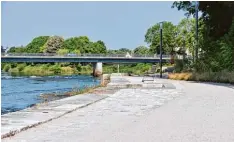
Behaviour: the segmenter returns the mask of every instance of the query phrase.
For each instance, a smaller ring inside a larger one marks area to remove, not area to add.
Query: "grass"
[[[234,72],[224,71],[220,71],[222,72],[207,72],[199,73],[195,72],[191,73],[173,73],[168,75],[168,77],[169,79],[178,80],[196,81],[206,82],[210,82],[225,83],[229,83],[234,84]]]

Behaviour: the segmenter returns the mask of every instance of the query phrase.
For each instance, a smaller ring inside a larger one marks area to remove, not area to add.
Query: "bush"
[[[24,63],[22,64],[18,64],[18,66],[17,67],[19,72],[21,72],[26,66],[26,64]]]
[[[11,70],[10,68],[8,72],[13,73],[18,73],[19,72],[18,68],[11,68]]]
[[[3,70],[5,65],[7,64],[5,63],[1,63],[1,70]]]
[[[61,67],[61,73],[66,74],[71,74],[76,72],[76,70],[70,67]]]
[[[80,72],[82,69],[82,65],[80,63],[76,65],[77,72],[78,70]]]
[[[49,70],[55,72],[53,73],[57,74],[61,73],[61,67],[58,65],[54,65],[50,67]]]
[[[178,80],[191,80],[192,76],[192,74],[190,73],[172,73],[174,74],[169,74],[168,77],[169,79]]]
[[[65,55],[69,53],[69,50],[67,49],[59,49],[57,52],[58,55]]]
[[[187,80],[207,82],[211,82],[228,83],[234,83],[234,72],[230,72],[226,70],[224,70],[220,72],[206,72],[200,73],[196,72],[192,73],[177,73],[169,74],[168,77],[169,79],[180,80]]]
[[[175,60],[175,72],[177,73],[182,71],[184,67],[184,65],[183,60]]]
[[[50,64],[44,64],[40,65],[40,67],[41,69],[47,71],[45,70],[49,70],[49,68]]]
[[[11,65],[10,64],[6,64],[3,69],[3,71],[8,72],[11,67]]]

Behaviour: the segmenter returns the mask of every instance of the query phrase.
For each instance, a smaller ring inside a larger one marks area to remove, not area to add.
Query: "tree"
[[[149,49],[147,47],[143,46],[138,46],[138,47],[134,49],[134,54],[141,55],[149,54]]]
[[[232,23],[232,19],[234,16],[234,2],[232,1],[200,1],[199,4],[199,11],[203,12],[202,13],[201,20],[202,18],[205,24],[205,25],[209,27],[209,36],[213,37],[216,39],[220,38],[221,37],[225,34],[227,33],[230,28]],[[194,2],[186,1],[177,1],[173,3],[172,8],[177,7],[178,10],[182,10],[186,11],[185,15],[187,16],[194,15],[195,13],[195,6]]]
[[[78,37],[73,37],[65,40],[62,46],[62,48],[68,49],[71,52],[77,49],[80,50],[81,53],[89,53],[90,49],[88,48],[90,43],[89,38],[86,36],[82,36]]]
[[[25,53],[27,49],[24,47],[12,47],[6,52],[9,53]]]
[[[41,36],[34,38],[26,47],[25,52],[30,53],[39,53],[41,51],[41,47],[46,43],[49,38],[49,36]]]
[[[72,53],[79,55],[81,54],[79,49],[75,49]]]
[[[198,71],[212,71],[217,72],[226,69],[233,71],[234,69],[234,27],[234,2],[227,2],[222,1],[218,2],[218,1],[214,2],[210,1],[200,1],[199,9],[202,13],[202,15],[199,19],[199,46],[202,50],[199,57],[195,65],[195,69]],[[191,2],[174,2],[172,7],[176,7],[180,10],[185,10],[187,16],[193,15],[195,12],[194,4]]]
[[[229,32],[222,37],[219,43],[219,44],[221,48],[221,59],[223,67],[224,68],[228,69],[233,71],[234,69],[234,19],[233,17],[232,26],[230,28]]]
[[[183,54],[187,48],[190,52],[191,53],[193,53],[194,46],[195,40],[195,19],[187,18],[184,19],[183,18],[177,26],[176,29],[177,33],[176,40],[176,46],[179,47],[180,47],[180,50]]]
[[[67,49],[59,49],[57,52],[57,54],[61,55],[65,55],[69,53],[69,50]]]
[[[52,36],[54,37],[50,37],[46,43],[45,45],[45,49],[44,52],[49,53],[56,53],[62,46],[64,39],[62,37],[56,36]]]
[[[101,54],[105,54],[107,52],[106,47],[104,43],[105,42],[103,42],[99,40],[100,41],[94,42],[90,42],[89,44],[89,48],[88,46],[89,50],[89,53]]]
[[[119,51],[119,53],[124,53],[124,54],[128,52],[129,54],[131,51],[132,50],[125,48],[120,48]]]
[[[131,50],[126,48],[121,48],[117,50],[108,50],[107,53],[110,54],[125,54],[128,53],[126,52],[131,53]]]
[[[107,53],[107,49],[104,42],[100,40],[99,39],[96,43],[98,44],[98,47],[97,47],[99,51],[98,53],[105,53],[103,54]]]
[[[174,51],[175,44],[176,30],[176,26],[175,26],[170,22],[164,22],[163,25],[163,51],[164,55],[166,53],[168,54]],[[156,53],[159,54],[160,52],[160,34],[159,32],[160,28],[160,24],[158,23],[148,29],[145,35],[145,42],[147,42],[150,46],[150,52],[154,54]]]

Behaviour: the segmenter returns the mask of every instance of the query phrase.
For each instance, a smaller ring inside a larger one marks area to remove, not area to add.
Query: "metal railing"
[[[2,52],[2,57],[49,57],[59,57],[63,58],[68,57],[76,57],[93,58],[148,58],[160,58],[160,55],[152,54],[147,54],[143,55],[135,54],[128,55],[124,54],[64,54],[46,53],[7,53],[3,54]],[[162,55],[162,58],[165,59],[170,59],[173,57],[170,55]],[[175,55],[174,58],[177,59],[183,59],[183,56],[181,55]],[[192,57],[187,55],[185,58],[190,58]]]
[[[112,57],[129,58],[160,58],[160,55],[155,55],[157,54],[151,55],[153,54],[149,55],[151,54],[140,55],[134,54],[130,55],[122,54],[63,54],[47,53],[5,53],[7,54],[2,54],[3,57],[12,56],[21,56],[19,57],[36,56],[34,57],[42,56],[40,57],[46,56],[63,57],[101,57],[99,58],[104,57]],[[161,57],[165,58],[169,58],[172,56],[170,55],[164,55]]]

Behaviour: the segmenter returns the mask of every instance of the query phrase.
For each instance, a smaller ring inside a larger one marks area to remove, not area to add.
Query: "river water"
[[[72,89],[76,89],[78,88],[80,89],[89,86],[95,86],[100,84],[100,80],[97,79],[91,76],[80,75],[68,76],[57,76],[35,77],[37,76],[25,77],[19,76],[14,77],[9,75],[5,73],[2,73],[1,80],[1,114],[7,114],[5,113],[21,110],[26,108],[34,104],[42,102],[43,100],[40,96],[41,94],[50,93],[55,93],[60,94],[64,92],[71,91]]]

